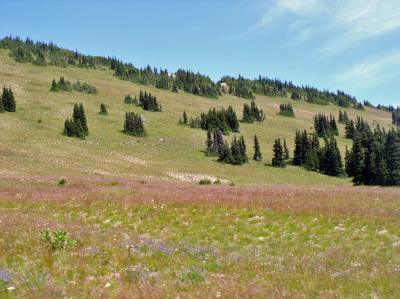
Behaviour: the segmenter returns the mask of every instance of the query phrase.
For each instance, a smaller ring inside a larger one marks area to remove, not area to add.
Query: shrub
[[[200,185],[210,185],[212,183],[210,179],[201,179],[199,182]]]
[[[43,239],[49,247],[53,250],[59,250],[61,249],[66,250],[70,249],[76,245],[77,241],[72,239],[69,234],[65,231],[61,230],[50,231],[50,229],[45,229],[47,230],[42,231],[42,235]]]
[[[65,179],[61,179],[58,183],[58,186],[64,186],[66,184],[66,180]]]

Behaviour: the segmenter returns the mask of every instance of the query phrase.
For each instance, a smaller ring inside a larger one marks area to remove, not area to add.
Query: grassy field
[[[400,298],[400,188],[353,187],[348,178],[333,178],[291,166],[281,170],[269,166],[272,156],[272,143],[275,138],[286,138],[292,151],[295,129],[311,129],[313,115],[318,112],[338,114],[339,108],[333,105],[321,106],[279,98],[257,96],[256,103],[268,114],[265,122],[258,124],[242,124],[240,129],[245,138],[251,157],[253,134],[259,137],[264,160],[240,167],[220,164],[214,158],[204,157],[206,132],[177,125],[183,109],[191,116],[196,116],[212,107],[233,106],[241,119],[244,100],[228,95],[216,100],[181,93],[176,94],[121,80],[113,76],[110,70],[46,67],[18,63],[9,57],[7,51],[0,49],[0,85],[10,85],[16,96],[18,112],[0,114],[0,298],[331,298]],[[90,135],[85,141],[61,135],[65,119],[71,115],[75,102],[83,102],[87,112]],[[71,81],[80,80],[96,86],[98,95],[76,93],[53,93],[49,91],[51,80],[61,76]],[[137,95],[142,90],[156,94],[163,107],[162,113],[144,111],[139,107],[122,103],[126,94]],[[149,137],[137,138],[121,134],[125,111],[141,112]],[[389,113],[368,108],[364,111],[345,109],[352,119],[359,115],[371,122],[389,128],[391,120]],[[62,243],[46,239],[44,233],[48,228],[52,233],[58,229],[68,233],[69,248],[56,248]],[[297,117],[293,119],[277,115],[279,104],[291,102]],[[219,178],[223,184],[200,186],[197,182],[204,177]],[[345,146],[351,146],[350,141],[343,138],[344,128],[340,125],[339,145],[344,156]],[[109,116],[98,115],[100,103],[107,104]]]
[[[304,298],[398,298],[400,294],[400,189],[344,187],[293,187],[287,186],[259,187],[201,186],[185,183],[157,182],[141,182],[129,180],[90,179],[66,181],[65,186],[57,186],[57,180],[50,178],[26,178],[22,180],[2,179],[0,191],[0,271],[6,272],[12,280],[0,285],[0,297],[41,298],[136,298],[140,297],[193,298],[245,298],[287,297]],[[41,233],[45,228],[66,230],[77,244],[68,250],[51,250]]]
[[[271,163],[273,142],[275,138],[286,138],[291,152],[296,129],[311,129],[313,114],[320,112],[338,114],[339,108],[332,105],[324,106],[292,101],[288,99],[257,96],[256,102],[267,114],[266,120],[260,124],[242,124],[240,129],[247,142],[248,156],[252,157],[253,135],[258,134],[264,159],[262,163],[252,162],[242,167],[222,165],[211,158],[204,157],[206,133],[201,130],[178,126],[178,120],[185,109],[189,116],[197,116],[211,108],[232,105],[241,119],[243,104],[249,101],[231,96],[223,96],[217,100],[181,93],[177,94],[121,80],[113,76],[110,70],[97,69],[97,70],[74,68],[43,67],[19,63],[10,58],[6,50],[0,50],[0,85],[10,85],[15,92],[18,108],[15,114],[8,113],[0,115],[0,174],[7,176],[43,175],[48,176],[110,176],[141,179],[174,180],[199,180],[204,174],[241,185],[309,184],[338,185],[350,185],[349,180],[329,177],[290,166],[285,169],[276,169],[266,165]],[[70,117],[74,102],[82,102],[86,108],[90,132],[90,136],[84,141],[66,137],[61,134],[65,118]],[[54,93],[49,91],[52,79],[62,76],[71,81],[80,80],[95,86],[98,90],[98,95],[88,95],[76,92],[66,93]],[[124,104],[123,99],[127,94],[138,95],[140,89],[156,94],[163,107],[164,113],[144,112],[140,107]],[[145,138],[135,138],[121,134],[125,111],[139,111],[144,118],[149,137]],[[346,109],[351,118],[361,115],[371,123],[378,123],[385,127],[390,126],[391,118],[389,113],[367,108],[366,112]],[[277,115],[279,104],[291,101],[296,114],[295,120]],[[351,147],[351,142],[343,138],[344,128],[340,124],[340,136],[338,140],[343,156],[346,145]],[[108,106],[110,116],[102,116],[97,113],[102,102]]]

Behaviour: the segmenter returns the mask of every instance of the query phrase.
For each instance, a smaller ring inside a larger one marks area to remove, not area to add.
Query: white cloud
[[[303,42],[314,38],[319,40],[317,52],[326,55],[331,55],[341,51],[355,46],[362,41],[369,40],[393,31],[400,29],[400,0],[339,0],[335,1],[321,0],[275,0],[260,8],[263,12],[258,22],[250,28],[247,32],[259,32],[270,29],[275,23],[285,27],[292,35],[295,41]]]
[[[379,86],[382,82],[388,79],[395,77],[397,72],[396,71],[400,66],[400,50],[396,50],[385,56],[381,57],[375,56],[354,65],[349,69],[343,73],[336,76],[337,81],[341,83],[364,88],[370,88],[375,86]]]

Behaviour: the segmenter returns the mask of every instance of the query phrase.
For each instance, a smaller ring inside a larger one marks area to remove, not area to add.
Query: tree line
[[[202,74],[180,69],[176,73],[171,73],[166,70],[154,68],[147,66],[143,68],[139,68],[130,63],[126,63],[114,57],[91,56],[82,54],[77,51],[73,51],[62,48],[53,43],[35,42],[31,38],[24,39],[9,36],[0,40],[0,48],[9,49],[17,62],[30,63],[43,66],[50,65],[63,67],[74,66],[89,68],[94,68],[101,66],[112,69],[117,77],[146,85],[152,85],[158,88],[170,90],[176,93],[180,90],[197,95],[213,98],[217,98],[226,90],[222,89],[207,76]],[[298,86],[289,81],[283,81],[260,76],[255,80],[244,79],[240,74],[238,78],[227,76],[222,77],[218,83],[225,83],[229,86],[228,93],[248,99],[254,99],[254,94],[258,94],[270,96],[279,96],[291,98],[295,100],[303,100],[311,103],[322,104],[332,103],[344,107],[353,107],[357,109],[363,109],[363,104],[358,102],[355,98],[342,91],[331,92],[308,86]]]

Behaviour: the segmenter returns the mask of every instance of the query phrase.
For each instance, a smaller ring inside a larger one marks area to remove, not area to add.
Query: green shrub
[[[47,229],[41,232],[43,239],[49,247],[53,250],[59,250],[61,249],[66,250],[70,249],[76,245],[77,241],[72,239],[69,234],[65,231],[61,230],[58,229],[54,231],[50,231],[50,229]]]
[[[200,185],[210,185],[212,183],[210,179],[201,179],[199,182]]]
[[[64,186],[66,184],[66,180],[65,179],[61,179],[58,183],[58,186]]]

